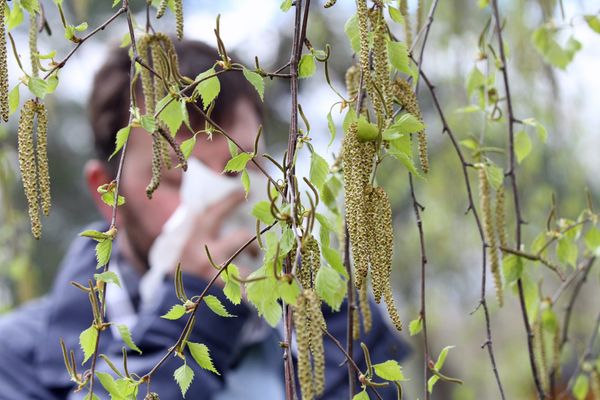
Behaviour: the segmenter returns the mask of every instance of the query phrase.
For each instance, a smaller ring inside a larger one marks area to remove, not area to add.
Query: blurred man
[[[206,244],[217,263],[224,261],[255,234],[252,223],[223,230],[235,213],[247,205],[238,178],[220,174],[231,157],[226,138],[215,133],[209,141],[201,132],[190,159],[195,181],[189,186],[220,200],[205,204],[201,211],[175,220],[182,208],[186,175],[179,168],[163,169],[161,183],[150,201],[144,190],[151,178],[152,138],[141,128],[132,128],[119,189],[127,202],[118,208],[117,233],[109,268],[119,274],[122,288],[109,284],[107,291],[107,317],[108,321],[128,325],[142,354],[129,353],[129,370],[141,376],[150,370],[174,344],[185,326],[186,317],[172,321],[160,318],[178,303],[173,284],[173,263],[165,275],[157,275],[152,254],[157,244],[163,243],[162,251],[154,251],[157,261],[170,254],[169,242],[175,247],[182,266],[185,291],[190,297],[201,293],[215,273],[205,254]],[[78,335],[91,325],[92,317],[88,295],[68,284],[73,281],[85,284],[96,272],[95,241],[83,237],[75,239],[63,262],[52,291],[43,298],[22,307],[0,321],[0,399],[83,399],[88,388],[76,393],[64,365],[58,339],[63,339],[68,349],[76,349],[77,364],[82,362]],[[195,399],[284,399],[283,366],[280,331],[265,324],[246,302],[234,307],[225,297],[220,283],[211,287],[207,293],[217,297],[236,318],[221,318],[205,307],[200,307],[189,341],[206,344],[219,375],[201,369],[190,359],[187,364],[194,369],[195,377],[185,397]],[[127,125],[129,113],[129,81],[130,59],[125,49],[114,49],[96,76],[89,104],[89,111],[97,157],[84,166],[87,185],[104,220],[88,228],[106,231],[113,210],[100,199],[96,188],[115,179],[118,156],[107,162],[114,149],[116,131]],[[218,77],[222,88],[211,116],[246,150],[251,151],[262,116],[262,104],[241,73],[229,72]],[[363,338],[375,360],[402,359],[408,351],[374,307],[372,331]],[[326,388],[323,399],[348,399],[347,372],[343,354],[325,337],[326,367]],[[215,50],[199,42],[184,41],[176,44],[182,74],[193,77],[211,67],[218,58]],[[181,394],[172,373],[182,364],[181,360],[169,358],[151,378],[151,390],[164,399],[181,399]],[[101,332],[99,352],[119,361],[123,343],[115,329]],[[341,313],[332,313],[326,305],[324,311],[330,332],[343,342],[346,334],[346,308],[343,304]],[[178,224],[189,227],[179,242],[165,233]],[[204,121],[198,113],[190,112],[191,123],[195,130],[202,129]],[[383,398],[395,398],[394,389],[380,388]],[[360,348],[356,345],[354,359],[364,368]],[[258,249],[250,246],[244,260],[252,260]],[[191,137],[185,128],[176,135],[179,141]],[[97,381],[94,390],[102,399],[107,396]],[[227,181],[234,182],[238,189],[224,193]],[[98,360],[97,370],[110,371],[102,360]],[[248,270],[259,267],[258,259],[254,265],[239,265]],[[147,389],[142,384],[140,394]]]

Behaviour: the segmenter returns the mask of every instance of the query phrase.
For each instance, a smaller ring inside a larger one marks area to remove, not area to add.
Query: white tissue
[[[193,224],[197,216],[213,205],[226,198],[234,192],[242,190],[240,178],[229,177],[215,172],[196,158],[190,158],[188,162],[188,169],[183,175],[180,191],[181,195],[181,203],[164,225],[161,232],[154,242],[149,253],[149,269],[142,279],[140,285],[141,302],[144,306],[153,304],[153,299],[157,289],[161,284],[166,274],[173,270],[179,261],[184,247],[193,229]],[[266,176],[248,169],[251,185],[251,189],[247,199],[229,215],[222,225],[221,235],[225,234],[234,229],[245,228],[253,232],[255,220],[251,213],[253,205],[258,201],[266,198],[267,183]],[[257,260],[243,254],[236,258],[235,263],[249,267],[253,267]]]

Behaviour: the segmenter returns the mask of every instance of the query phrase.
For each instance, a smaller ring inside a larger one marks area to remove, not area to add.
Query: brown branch
[[[526,259],[532,261],[536,261],[541,263],[546,266],[557,275],[563,283],[566,279],[564,275],[560,270],[559,267],[549,261],[545,258],[538,255],[531,254],[526,252],[506,247],[500,246],[499,248],[504,252],[518,256]]]

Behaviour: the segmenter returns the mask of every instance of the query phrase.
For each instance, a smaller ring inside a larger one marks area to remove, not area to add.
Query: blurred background
[[[586,187],[600,205],[600,76],[600,36],[588,27],[582,15],[599,13],[597,1],[563,1],[565,18],[547,1],[500,0],[501,13],[506,17],[505,39],[510,47],[509,71],[512,78],[513,101],[518,118],[536,117],[548,130],[548,140],[545,144],[532,134],[533,152],[517,167],[525,220],[524,242],[529,244],[544,228],[552,194],[556,195],[560,216],[575,219],[586,206]],[[7,312],[25,301],[47,293],[67,247],[84,225],[100,218],[83,183],[82,166],[92,154],[91,132],[85,115],[92,73],[101,65],[108,43],[118,44],[127,30],[124,18],[119,20],[82,46],[61,72],[58,90],[46,98],[50,116],[49,147],[53,202],[51,216],[43,220],[43,236],[39,242],[31,238],[16,154],[15,114],[9,124],[0,126],[0,311]],[[486,351],[480,348],[486,337],[482,310],[471,314],[479,302],[481,274],[481,246],[472,215],[464,215],[468,205],[459,160],[442,128],[425,85],[421,85],[419,96],[429,137],[431,168],[426,180],[416,180],[416,196],[426,210],[422,213],[427,251],[427,319],[433,358],[445,346],[454,344],[444,368],[448,375],[464,380],[465,386],[437,383],[435,399],[488,399],[499,398]],[[466,114],[455,111],[470,104],[464,83],[478,56],[478,36],[489,17],[489,8],[480,8],[475,0],[440,1],[426,50],[424,70],[435,85],[448,120],[459,140],[480,136],[483,118],[481,113]],[[294,12],[282,13],[279,0],[197,0],[185,2],[185,37],[215,43],[213,31],[217,14],[221,14],[221,33],[227,48],[235,50],[245,65],[252,66],[257,55],[266,71],[280,66],[289,59]],[[393,201],[396,238],[393,279],[397,301],[406,324],[418,316],[420,264],[419,242],[406,171],[397,161],[383,164],[378,177]],[[505,306],[499,309],[490,285],[488,295],[498,367],[509,399],[533,397],[523,324],[515,294],[507,289]],[[330,70],[334,86],[343,92],[345,71],[352,63],[352,52],[343,28],[354,11],[354,1],[339,0],[334,8],[323,9],[323,1],[313,1],[307,36],[316,48],[332,47]],[[337,97],[326,84],[321,63],[314,77],[301,81],[300,101],[311,124],[314,145],[331,163],[340,146],[341,114],[332,112],[339,134],[330,148],[326,116]],[[290,105],[288,82],[267,81],[265,94],[266,112],[265,132],[270,154],[281,155],[286,145]],[[561,28],[557,37],[563,44],[572,34],[583,46],[565,70],[551,68],[534,48],[531,38],[533,30],[553,18]],[[582,353],[600,306],[598,289],[600,267],[593,268],[574,312],[571,349]],[[113,12],[110,1],[64,0],[64,10],[72,24],[88,21],[90,29],[102,23]],[[402,334],[415,350],[411,359],[404,363],[408,398],[415,399],[422,388],[422,336],[409,337],[408,332]],[[40,35],[40,53],[57,50],[59,60],[73,45],[63,39],[58,13],[52,2],[44,1],[46,12],[55,36]],[[490,143],[505,146],[506,124],[498,124],[487,133]],[[12,32],[20,48],[26,48],[27,23]],[[171,13],[154,25],[157,30],[174,32]],[[143,23],[144,1],[133,1],[138,22]],[[10,53],[11,89],[17,83],[17,68]],[[543,283],[549,294],[558,285],[551,276]],[[301,173],[308,173],[308,158],[299,165]],[[409,1],[409,7],[414,13],[417,1]],[[475,191],[477,175],[471,172]]]

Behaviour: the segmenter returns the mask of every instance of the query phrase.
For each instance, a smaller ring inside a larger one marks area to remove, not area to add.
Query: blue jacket
[[[75,349],[79,373],[85,369],[81,367],[82,353],[79,347],[79,334],[91,325],[92,315],[87,295],[71,285],[69,281],[86,282],[96,273],[95,242],[87,238],[76,238],[62,263],[59,273],[49,294],[25,305],[0,319],[0,400],[42,399],[46,400],[83,398],[87,392],[75,393],[64,364],[59,344],[60,337],[64,340],[68,349]],[[282,352],[278,344],[280,338],[276,329],[262,341],[249,347],[240,346],[242,328],[256,311],[244,303],[235,306],[228,302],[219,287],[212,287],[208,292],[220,299],[237,318],[221,318],[205,307],[199,307],[195,326],[189,340],[207,345],[220,376],[201,369],[189,358],[188,365],[194,369],[195,377],[186,395],[187,399],[258,399],[273,399],[279,398],[268,387],[269,377],[283,388],[283,369]],[[173,305],[178,304],[172,280],[167,279],[156,293],[159,306],[151,310],[138,309],[139,321],[132,332],[133,340],[144,353],[140,356],[135,351],[128,354],[129,370],[141,376],[152,368],[174,343],[183,329],[186,318],[172,321],[161,318]],[[372,330],[362,339],[368,346],[374,363],[392,359],[399,361],[407,356],[409,350],[374,305]],[[343,355],[330,339],[324,337],[326,367],[324,399],[348,399],[347,371]],[[161,399],[182,399],[181,393],[173,378],[173,371],[182,365],[182,360],[175,357],[169,359],[152,378],[151,390],[158,393]],[[344,344],[346,335],[346,307],[344,303],[341,312],[333,313],[326,305],[323,309],[329,331]],[[123,342],[108,329],[100,333],[100,352],[109,355],[119,366]],[[188,295],[201,293],[207,282],[190,275],[184,275],[185,290]],[[139,279],[120,262],[125,282],[135,305],[137,296],[135,285]],[[363,370],[365,366],[360,346],[356,343],[353,358]],[[391,387],[378,389],[384,399],[395,399],[395,391]],[[107,400],[108,396],[97,380],[95,391],[100,398]],[[99,359],[97,370],[110,372],[104,362]],[[261,354],[259,363],[252,365],[253,355]],[[114,247],[112,256],[120,259],[118,248]],[[146,386],[142,385],[139,393],[145,393]]]

